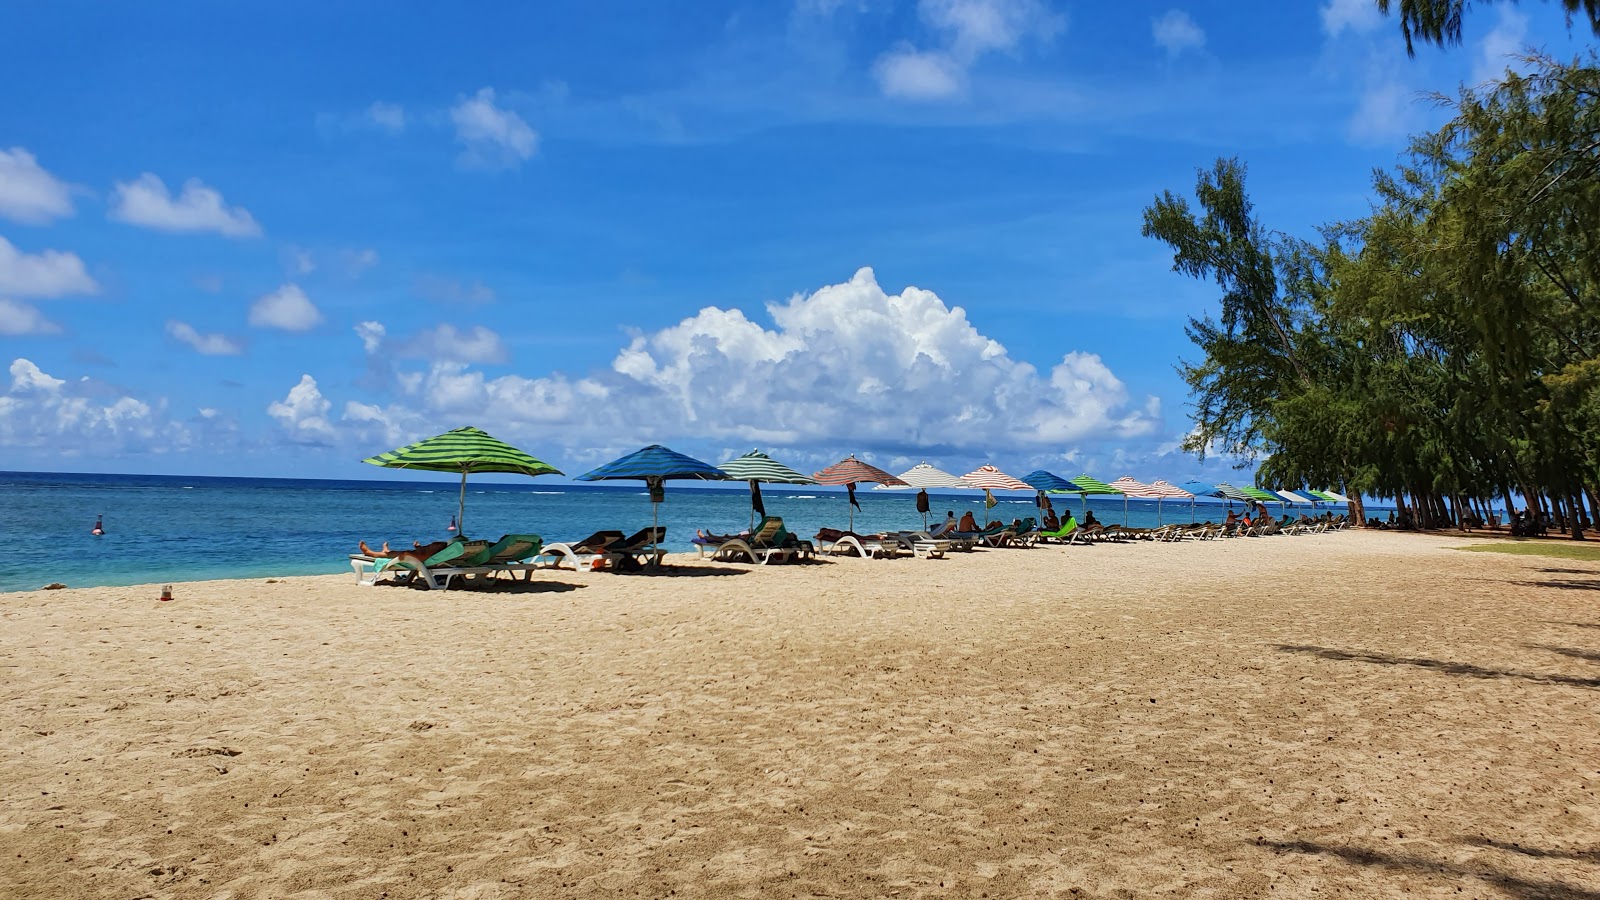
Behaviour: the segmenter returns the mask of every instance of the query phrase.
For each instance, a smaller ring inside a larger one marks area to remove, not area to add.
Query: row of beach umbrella
[[[929,508],[927,490],[984,490],[986,508],[994,508],[993,490],[1034,491],[1039,508],[1047,507],[1049,494],[1079,494],[1086,508],[1090,495],[1123,495],[1126,518],[1129,499],[1157,500],[1158,522],[1165,500],[1190,500],[1191,510],[1197,497],[1223,498],[1231,501],[1287,503],[1350,502],[1346,497],[1330,491],[1270,492],[1251,486],[1237,487],[1227,483],[1207,484],[1192,481],[1178,487],[1160,479],[1148,485],[1125,476],[1107,485],[1085,474],[1071,480],[1041,469],[1017,479],[988,464],[959,477],[923,462],[897,476],[851,456],[808,477],[756,450],[717,466],[653,444],[578,476],[579,481],[644,480],[652,502],[652,526],[658,525],[658,506],[663,500],[666,480],[740,480],[750,482],[752,528],[756,514],[765,515],[761,483],[843,485],[847,491],[851,531],[858,484],[871,484],[880,489],[917,489],[917,507],[926,525]],[[463,427],[362,461],[369,464],[391,468],[461,473],[456,524],[465,534],[465,490],[469,473],[507,473],[534,476],[564,473],[474,427]]]

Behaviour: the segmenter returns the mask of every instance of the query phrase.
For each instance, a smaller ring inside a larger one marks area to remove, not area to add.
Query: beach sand
[[[543,572],[521,590],[432,592],[356,585],[350,576],[178,584],[169,604],[151,586],[10,594],[0,604],[0,897],[30,897],[1148,897],[1600,897],[1600,564],[1455,551],[1465,538],[1338,532],[1320,536],[982,552],[945,560],[847,561],[766,569],[682,560],[681,578]]]

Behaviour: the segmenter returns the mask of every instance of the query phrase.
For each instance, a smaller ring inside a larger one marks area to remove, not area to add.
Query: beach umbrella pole
[[[465,537],[464,524],[464,503],[465,489],[467,481],[467,470],[464,466],[462,474],[458,500],[457,533],[457,537]]]

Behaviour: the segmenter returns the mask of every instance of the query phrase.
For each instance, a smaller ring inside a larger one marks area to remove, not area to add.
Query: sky
[[[1172,273],[1170,250],[1140,235],[1141,212],[1163,189],[1192,195],[1196,170],[1238,155],[1260,218],[1269,228],[1310,238],[1319,224],[1365,215],[1372,170],[1395,164],[1408,136],[1447,118],[1429,96],[1495,76],[1527,45],[1569,57],[1593,39],[1567,30],[1557,4],[1478,5],[1468,14],[1463,46],[1407,56],[1398,26],[1365,0],[1105,4],[1031,0],[789,0],[434,6],[367,3],[68,3],[9,5],[0,109],[0,470],[387,478],[359,459],[461,425],[477,425],[574,475],[651,442],[718,462],[757,446],[802,470],[854,454],[895,471],[924,460],[959,473],[981,465],[1147,479],[1250,478],[1229,459],[1200,462],[1176,448],[1191,424],[1177,361],[1196,357],[1183,324],[1217,310],[1217,288]]]

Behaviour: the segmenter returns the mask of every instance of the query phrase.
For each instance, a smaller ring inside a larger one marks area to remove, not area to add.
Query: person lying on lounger
[[[423,563],[429,558],[447,546],[450,541],[439,541],[425,545],[415,541],[412,549],[404,550],[390,550],[388,542],[384,542],[380,551],[371,550],[364,541],[360,541],[358,545],[362,554],[375,558],[389,558],[393,559],[410,558],[419,564]]]
[[[721,543],[736,539],[747,539],[752,535],[748,530],[735,534],[726,534],[720,535],[709,532],[703,529],[697,529],[696,534],[696,541],[702,543]]]

